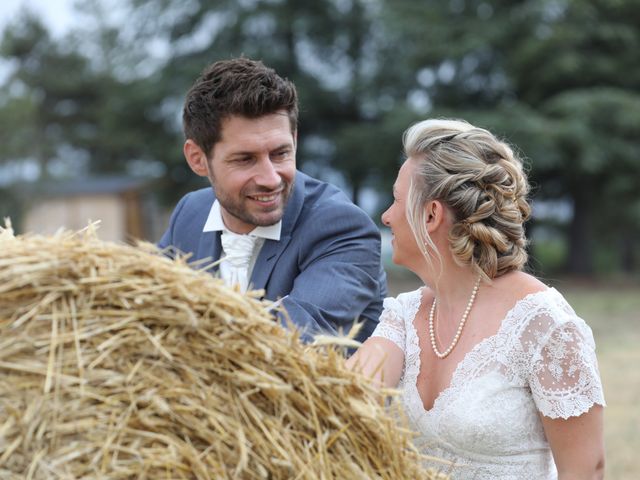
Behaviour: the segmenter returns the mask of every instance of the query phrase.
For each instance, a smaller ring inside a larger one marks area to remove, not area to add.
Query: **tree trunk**
[[[359,199],[361,188],[361,182],[357,181],[359,180],[353,177],[355,176],[351,176],[350,183],[351,181],[351,194],[352,200],[356,205],[360,206],[360,197]]]
[[[631,229],[628,229],[622,233],[620,243],[620,266],[622,271],[626,273],[632,273],[636,270],[637,264],[636,249],[637,251],[637,237]]]
[[[567,269],[569,273],[583,275],[587,275],[592,274],[594,269],[593,254],[593,244],[592,237],[593,233],[592,222],[592,199],[591,190],[587,185],[577,186],[573,193],[574,206],[572,219],[569,226],[568,239],[568,248]]]

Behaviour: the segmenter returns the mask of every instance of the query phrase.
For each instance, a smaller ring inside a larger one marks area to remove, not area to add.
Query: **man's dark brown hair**
[[[222,121],[231,116],[240,116],[248,118],[255,118],[285,110],[290,120],[291,130],[294,134],[297,129],[298,105],[296,89],[292,82],[279,76],[274,70],[265,66],[262,62],[242,57],[216,62],[207,67],[196,81],[187,94],[183,111],[183,129],[186,138],[194,141],[208,157],[212,154],[212,148],[221,138]]]

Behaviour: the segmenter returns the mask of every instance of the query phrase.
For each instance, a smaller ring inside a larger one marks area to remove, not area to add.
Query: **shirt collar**
[[[222,217],[220,204],[216,198],[212,206],[202,232],[223,231],[229,231],[224,224]],[[282,219],[275,224],[268,226],[257,226],[249,233],[254,236],[271,240],[279,241],[281,236]]]

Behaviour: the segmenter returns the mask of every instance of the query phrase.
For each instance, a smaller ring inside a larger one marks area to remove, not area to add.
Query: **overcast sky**
[[[74,0],[0,0],[0,30],[4,29],[5,25],[15,18],[20,10],[26,7],[33,11],[42,15],[44,22],[55,36],[62,34],[66,31],[73,22],[73,18],[72,9]]]

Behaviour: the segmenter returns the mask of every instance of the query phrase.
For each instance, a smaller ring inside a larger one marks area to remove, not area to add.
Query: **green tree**
[[[575,272],[591,273],[598,252],[605,250],[619,252],[617,261],[626,269],[637,268],[640,209],[634,190],[640,170],[637,152],[640,70],[636,52],[640,44],[640,2],[636,0],[398,0],[319,0],[311,3],[292,0],[190,0],[122,0],[116,21],[98,0],[81,0],[78,5],[86,18],[85,26],[62,40],[53,39],[32,14],[6,29],[1,46],[3,54],[13,62],[14,73],[0,90],[0,160],[6,165],[35,161],[46,174],[69,157],[91,172],[126,171],[164,164],[167,199],[171,201],[198,181],[182,159],[179,115],[184,95],[201,69],[214,60],[242,55],[261,59],[295,82],[300,92],[301,110],[299,157],[302,168],[322,176],[328,170],[341,172],[357,201],[364,186],[374,186],[385,196],[398,170],[401,132],[413,121],[429,116],[462,117],[489,128],[518,145],[529,160],[536,199],[567,199],[575,212],[566,233],[569,240],[568,268]]]
[[[79,102],[86,103],[92,95],[86,88],[80,88],[85,77],[84,73],[74,76],[73,72],[86,72],[86,60],[73,51],[65,51],[55,44],[48,32],[38,19],[32,16],[25,16],[16,24],[6,30],[0,48],[4,57],[14,61],[17,65],[2,89],[2,109],[0,113],[0,121],[3,125],[2,133],[3,139],[0,155],[4,162],[18,158],[28,158],[37,163],[43,175],[47,175],[49,161],[57,155],[59,147],[66,142],[70,125],[74,124],[82,113],[78,107]]]
[[[627,185],[640,174],[640,164],[637,160],[637,123],[639,118],[640,62],[635,52],[640,46],[640,3],[635,0],[494,1],[458,0],[448,2],[399,0],[388,4],[388,12],[397,28],[403,27],[407,72],[414,72],[412,90],[429,99],[430,107],[424,114],[438,115],[443,112],[467,118],[495,130],[522,147],[531,164],[531,175],[538,199],[567,198],[572,204],[574,214],[568,229],[569,251],[567,266],[573,273],[592,273],[597,252],[607,247],[606,238],[616,235],[625,252],[619,259],[628,269],[638,248],[637,202]],[[630,207],[625,215],[620,214],[621,205]]]
[[[13,68],[7,80],[0,90],[0,121],[3,141],[0,147],[0,161],[5,163],[20,161],[36,162],[40,170],[40,177],[44,179],[54,174],[72,176],[77,174],[127,172],[144,164],[166,159],[167,151],[163,133],[171,131],[165,127],[165,120],[158,111],[159,100],[157,91],[150,87],[148,78],[120,78],[113,66],[106,69],[100,57],[89,57],[83,53],[87,45],[71,35],[59,40],[53,39],[37,17],[27,12],[14,24],[6,28],[0,46],[3,56],[13,62]]]
[[[554,128],[550,133],[555,142],[558,163],[547,170],[543,164],[538,169],[542,191],[549,197],[555,192],[545,191],[543,181],[552,174],[559,177],[562,192],[572,199],[574,214],[568,231],[569,245],[568,267],[571,272],[592,273],[598,252],[612,247],[608,238],[616,237],[615,244],[624,245],[624,253],[617,259],[623,269],[633,268],[633,252],[638,249],[638,218],[630,213],[637,202],[635,193],[625,185],[640,178],[639,151],[637,141],[640,118],[640,62],[633,52],[640,47],[640,1],[574,0],[562,2],[544,2],[538,13],[539,19],[535,41],[517,41],[507,63],[516,96],[544,114]]]
[[[601,247],[620,251],[618,258],[620,268],[628,272],[637,268],[636,252],[640,229],[637,188],[640,183],[640,146],[637,141],[640,135],[640,95],[623,88],[576,88],[545,101],[545,110],[555,121],[556,129],[552,134],[561,153],[561,167],[567,177],[563,187],[573,200],[574,215],[569,230],[570,245],[574,247],[569,253],[569,269],[574,272],[589,273],[593,269],[594,248],[598,243]]]
[[[181,97],[204,66],[215,60],[242,55],[260,59],[294,82],[299,89],[301,109],[299,132],[299,163],[311,171],[329,168],[342,173],[356,202],[362,187],[375,182],[386,172],[384,164],[397,157],[400,145],[399,128],[389,129],[387,115],[396,105],[398,86],[389,79],[401,76],[388,68],[396,53],[387,37],[379,2],[322,0],[307,3],[295,0],[238,2],[205,0],[190,2],[187,9],[181,1],[130,0],[131,15],[142,42],[163,40],[170,48],[169,60],[163,70],[163,76],[172,81],[173,94]]]

